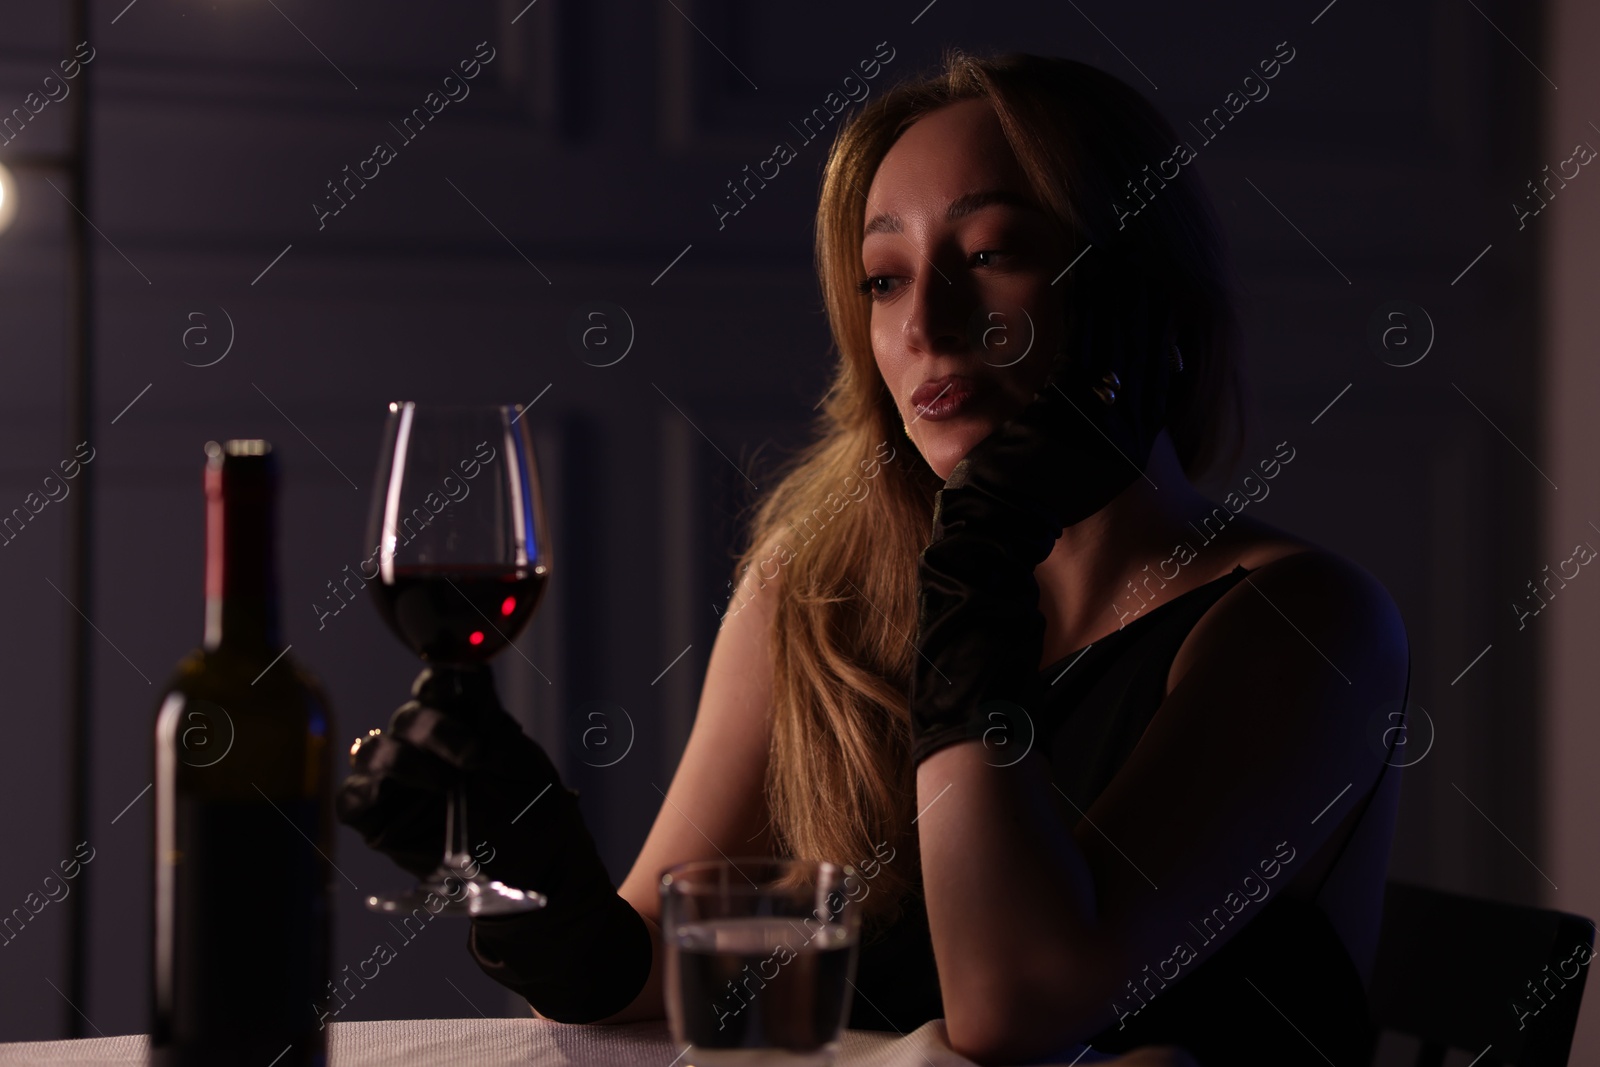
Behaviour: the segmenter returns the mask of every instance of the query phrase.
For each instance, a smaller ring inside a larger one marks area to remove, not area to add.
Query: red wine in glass
[[[378,546],[379,573],[373,587],[379,611],[394,633],[418,656],[437,668],[480,666],[515,640],[539,605],[551,565],[531,434],[520,404],[455,407],[399,402],[390,404],[373,497],[368,543]],[[436,914],[481,915],[511,914],[544,907],[545,896],[528,888],[512,887],[486,877],[469,854],[465,797],[458,787],[448,792],[442,864],[411,891],[367,898],[367,907],[380,911],[410,911],[421,905]]]
[[[426,660],[448,663],[483,662],[504,648],[534,612],[542,595],[547,575],[525,568],[486,565],[479,567],[422,566],[395,567],[393,582],[375,584],[379,610],[388,624],[415,653]]]

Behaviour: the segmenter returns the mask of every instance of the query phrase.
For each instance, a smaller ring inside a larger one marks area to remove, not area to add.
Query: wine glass
[[[374,490],[367,545],[377,545],[378,574],[372,583],[381,615],[402,641],[431,666],[445,670],[482,664],[513,641],[535,611],[550,573],[550,556],[533,447],[522,405],[446,406],[399,402],[390,403]],[[545,896],[486,878],[469,855],[465,791],[457,785],[447,793],[446,831],[441,864],[411,891],[367,898],[367,907],[383,912],[410,911],[421,905],[436,914],[479,916],[526,912],[546,906]]]

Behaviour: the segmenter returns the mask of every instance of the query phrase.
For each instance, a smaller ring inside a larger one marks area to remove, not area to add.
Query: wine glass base
[[[368,896],[365,903],[370,910],[387,913],[412,912],[420,908],[434,915],[478,917],[525,913],[545,907],[548,899],[541,893],[517,889],[479,875],[468,879],[447,868],[440,868],[412,889],[401,893]]]

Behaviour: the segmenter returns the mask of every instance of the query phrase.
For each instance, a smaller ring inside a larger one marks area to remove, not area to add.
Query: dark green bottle
[[[331,971],[333,724],[319,685],[284,652],[279,626],[275,531],[276,462],[267,441],[236,440],[206,444],[206,608],[204,645],[180,662],[158,710],[155,737],[154,929],[151,1063],[176,1067],[198,1064],[319,1065],[326,1063],[326,1033],[317,1010]]]

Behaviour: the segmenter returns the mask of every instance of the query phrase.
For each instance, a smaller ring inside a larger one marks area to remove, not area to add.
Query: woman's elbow
[[[1006,1065],[1060,1058],[1065,1062],[1083,1039],[1060,1036],[1060,1027],[1048,1027],[1053,1033],[1036,1032],[1040,1029],[1036,1023],[1021,1024],[1014,1028],[1004,1026],[974,1029],[952,1027],[947,1019],[946,1024],[947,1041],[954,1052],[981,1067],[1002,1067]]]
[[[972,1031],[966,1024],[956,1025],[946,1018],[946,1036],[948,1044],[956,1054],[983,1067],[998,1067],[1002,1064],[1024,1062],[1028,1057],[1014,1055],[1008,1035],[1002,1032]]]
[[[1021,1063],[1072,1048],[1103,1028],[1113,1017],[1107,1003],[1098,1003],[1091,992],[1045,981],[1018,986],[997,982],[960,999],[946,997],[946,1038],[953,1050],[980,1065]]]

